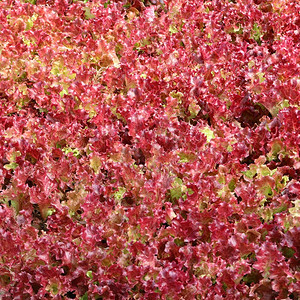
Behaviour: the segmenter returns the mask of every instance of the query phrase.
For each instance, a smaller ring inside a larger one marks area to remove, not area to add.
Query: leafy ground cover
[[[0,2],[0,187],[0,299],[7,299],[217,299],[299,299],[300,265],[300,166],[299,155],[300,133],[300,79],[299,74],[300,52],[300,3],[296,0],[178,0],[144,1],[140,0],[106,1],[36,0],[20,1],[6,0]]]

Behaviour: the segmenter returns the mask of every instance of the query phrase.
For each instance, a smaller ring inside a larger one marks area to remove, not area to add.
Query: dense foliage
[[[68,0],[0,1],[0,120],[0,299],[251,299],[299,299],[300,282],[300,164],[299,155],[300,133],[300,79],[299,74],[300,52],[300,3],[296,0],[172,0],[74,1]]]

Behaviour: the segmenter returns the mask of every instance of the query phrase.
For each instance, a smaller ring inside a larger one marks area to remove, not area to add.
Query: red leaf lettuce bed
[[[245,0],[103,1],[39,0],[17,1],[0,1],[1,54],[0,67],[0,185],[0,295],[1,299],[262,299],[298,299],[300,286],[300,190],[299,175],[300,114],[299,110],[300,6],[297,0]]]

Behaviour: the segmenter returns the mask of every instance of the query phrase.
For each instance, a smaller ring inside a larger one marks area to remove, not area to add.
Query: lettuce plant
[[[300,287],[300,214],[300,171],[299,148],[300,140],[299,83],[300,31],[299,2],[295,0],[160,0],[5,0],[0,2],[0,99],[0,299],[143,299],[298,299]]]

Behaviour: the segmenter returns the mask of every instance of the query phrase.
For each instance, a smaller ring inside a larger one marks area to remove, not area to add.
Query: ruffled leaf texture
[[[0,2],[0,185],[0,299],[293,299],[299,299],[300,265],[300,190],[299,175],[300,114],[299,110],[300,6],[297,0],[159,0],[97,0],[93,1],[67,0],[5,0]]]

